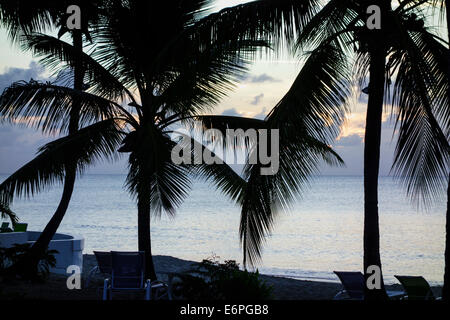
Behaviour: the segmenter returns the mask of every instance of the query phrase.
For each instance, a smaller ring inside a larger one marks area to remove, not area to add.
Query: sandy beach
[[[7,284],[2,284],[0,291],[0,299],[28,299],[51,300],[97,300],[101,299],[101,287],[103,279],[103,275],[97,275],[93,277],[89,286],[85,288],[85,280],[90,270],[97,264],[94,255],[84,255],[84,264],[82,286],[82,290],[68,290],[66,286],[66,277],[62,275],[51,274],[46,282],[41,284],[24,283],[22,282]],[[264,275],[260,275],[269,285],[273,286],[273,293],[276,300],[331,300],[342,288],[339,283],[335,283],[315,281],[308,281]],[[168,256],[155,256],[154,259],[155,266],[159,279],[166,282],[168,276],[160,272],[183,273],[190,269],[196,262],[184,260]],[[116,299],[139,299],[142,297],[126,295],[128,296],[117,296]],[[442,287],[432,287],[435,295],[440,296]],[[390,290],[402,290],[400,285],[386,286]]]

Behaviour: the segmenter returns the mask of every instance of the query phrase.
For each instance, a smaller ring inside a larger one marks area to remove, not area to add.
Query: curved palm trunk
[[[446,231],[445,254],[445,261],[444,280],[444,284],[443,288],[442,295],[443,300],[450,301],[450,220],[449,213],[450,209],[449,207],[450,205],[449,201],[450,195],[450,173],[449,175],[449,183],[447,193],[447,201],[446,224]],[[447,29],[450,33],[450,3],[446,0],[445,3],[446,7]],[[450,67],[450,50],[448,53],[449,69]],[[447,72],[448,79],[450,79],[450,68]],[[450,100],[450,92],[447,92],[448,96]],[[450,85],[449,88],[450,91]]]
[[[368,266],[378,266],[381,270],[380,247],[379,242],[380,238],[379,227],[378,200],[378,183],[380,152],[382,115],[384,94],[385,76],[384,72],[385,66],[386,53],[381,43],[371,45],[370,56],[370,73],[369,96],[366,120],[364,158],[364,271],[366,280],[371,274],[366,274]],[[365,285],[365,298],[369,300],[387,298],[382,275],[381,276],[381,289],[374,289],[370,290]]]
[[[69,205],[74,188],[76,177],[76,171],[77,167],[76,162],[67,163],[62,196],[60,202],[54,214],[33,246],[30,251],[31,265],[26,267],[34,271],[36,270],[39,259],[47,249],[51,240],[59,227],[64,217]],[[74,101],[70,115],[69,134],[72,134],[78,131],[79,119],[79,107],[76,101]],[[82,64],[78,63],[74,68],[74,89],[79,90],[83,90],[83,82],[84,72]],[[83,51],[82,34],[80,30],[74,30],[73,35],[73,46],[80,51]]]
[[[138,198],[138,245],[139,251],[145,251],[145,275],[146,279],[155,280],[157,279],[153,262],[151,248],[151,242],[150,225],[151,221],[150,212],[150,207],[149,196],[139,195]]]

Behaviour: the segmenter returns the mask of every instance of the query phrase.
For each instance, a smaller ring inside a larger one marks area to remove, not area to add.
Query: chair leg
[[[103,300],[110,300],[108,299],[109,283],[109,279],[105,279],[104,281],[103,292]]]
[[[146,292],[145,299],[147,300],[151,300],[152,296],[151,295],[151,288],[152,290],[151,282],[150,280],[146,280]]]
[[[170,274],[168,278],[168,298],[169,300],[173,300],[173,275]]]

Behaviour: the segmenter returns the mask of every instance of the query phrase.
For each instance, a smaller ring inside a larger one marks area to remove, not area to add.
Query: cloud
[[[348,136],[342,137],[336,141],[336,146],[357,146],[362,144],[363,143],[363,139],[360,135],[356,134],[353,134]]]
[[[260,120],[264,120],[266,118],[267,114],[266,108],[262,108],[264,109],[259,113],[253,116],[253,118],[259,119]]]
[[[243,83],[244,82],[251,83],[261,83],[270,82],[272,83],[277,82],[281,82],[281,80],[273,78],[274,77],[267,75],[265,72],[264,74],[253,76],[247,75],[242,78]]]
[[[260,95],[255,96],[251,102],[249,103],[253,105],[258,105],[262,99],[263,99],[264,95],[262,92]]]
[[[0,74],[0,87],[1,93],[7,87],[13,83],[21,80],[28,81],[32,79],[32,78],[36,80],[42,78],[45,71],[44,67],[33,61],[32,61],[27,69],[17,68],[7,68],[4,74]]]
[[[46,137],[34,129],[26,128],[22,125],[14,124],[13,125],[0,122],[0,173],[9,173],[16,170],[29,161],[34,158],[38,147],[53,140],[53,137]],[[7,87],[13,83],[21,80],[28,81],[32,79],[38,80],[43,78],[45,70],[43,67],[35,62],[31,62],[28,68],[7,68],[3,74],[0,74],[0,94]]]
[[[222,113],[222,115],[229,116],[241,116],[241,115],[235,108],[231,108],[231,109],[224,110]]]

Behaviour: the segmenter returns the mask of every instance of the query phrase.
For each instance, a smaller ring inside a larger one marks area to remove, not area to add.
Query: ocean
[[[268,238],[263,250],[262,262],[256,266],[261,273],[303,279],[327,281],[338,281],[333,271],[362,271],[363,243],[363,178],[355,176],[318,176],[313,178],[302,199],[294,204],[291,211],[278,215],[273,232]],[[442,284],[444,265],[445,222],[446,200],[445,195],[426,211],[419,210],[406,196],[404,189],[390,177],[381,177],[379,192],[381,247],[381,256],[386,283],[396,283],[394,275],[423,275],[431,284]],[[218,256],[222,260],[235,260],[242,263],[242,256],[238,234],[240,209],[208,183],[196,181],[188,198],[173,218],[165,216],[153,219],[151,229],[153,254],[158,255],[167,255],[189,260],[199,261],[212,256]],[[128,251],[137,250],[137,213],[136,204],[124,188],[125,175],[86,175],[78,179],[70,206],[58,232],[79,235],[85,237],[85,253],[90,253],[94,250],[119,250]],[[12,207],[22,222],[29,223],[29,230],[42,230],[56,208],[61,194],[61,186],[56,186],[30,199],[16,199]],[[0,175],[0,182],[5,179],[6,175]]]

